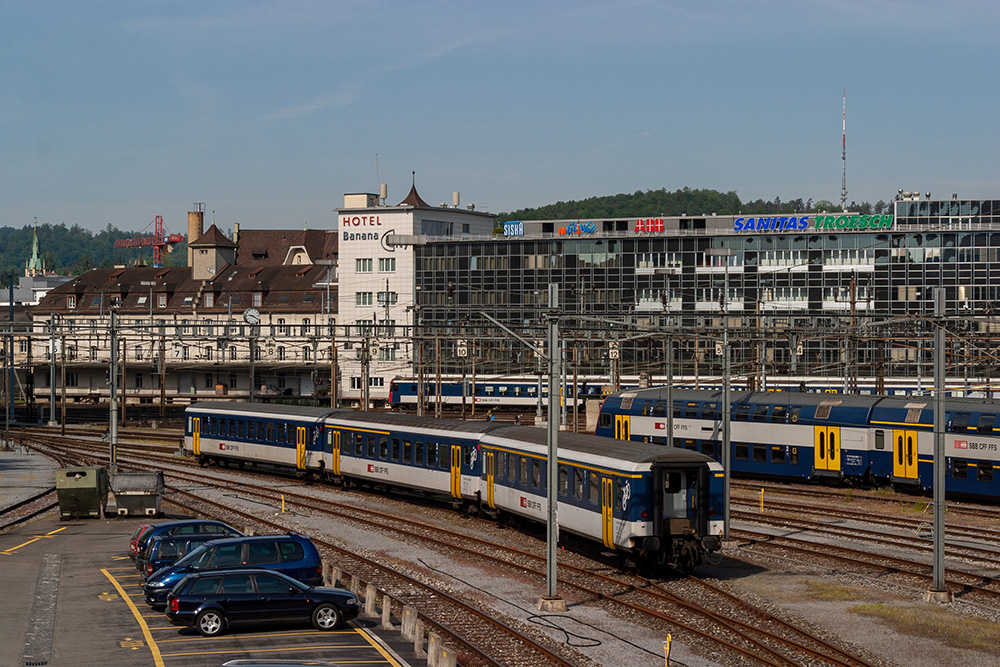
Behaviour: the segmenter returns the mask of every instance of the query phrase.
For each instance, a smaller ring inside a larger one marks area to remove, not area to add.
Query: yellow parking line
[[[354,626],[354,630],[360,635],[374,648],[383,656],[388,663],[394,667],[402,667],[402,665],[393,657],[387,652],[380,642],[376,641],[365,628],[358,626]]]
[[[327,631],[320,632],[315,630],[307,631],[274,632],[266,633],[255,633],[246,635],[255,639],[265,639],[291,637],[314,636],[325,636],[345,634],[351,632],[350,628],[341,630]],[[165,639],[160,641],[160,644],[183,642],[213,642],[222,639],[229,639],[232,637],[205,637],[198,635],[192,636],[182,636],[172,639]],[[180,629],[182,626],[172,626],[176,629]]]
[[[54,536],[57,533],[69,527],[67,526],[63,526],[44,535],[36,535],[34,538],[14,547],[0,551],[0,554],[7,555],[12,555],[13,552],[23,547],[33,543],[39,540]]]
[[[253,654],[290,652],[295,651],[300,652],[304,650],[314,651],[317,650],[328,650],[358,648],[364,648],[366,644],[359,644],[357,645],[335,645],[299,646],[287,648],[264,649],[254,648]],[[244,654],[248,651],[244,648],[235,647],[227,650],[209,651],[198,651],[175,653],[166,653],[162,655],[165,657],[180,657],[200,655],[220,655],[236,653]],[[381,661],[369,661],[373,664],[385,664]],[[351,664],[358,664],[358,661],[351,661]],[[391,664],[399,666],[394,660]]]
[[[129,607],[141,628],[154,660],[155,667],[164,667],[164,665],[159,649],[150,632],[150,630],[136,606],[124,591],[120,583],[109,573],[107,569],[102,569],[103,574],[108,578],[118,591],[122,598]]]

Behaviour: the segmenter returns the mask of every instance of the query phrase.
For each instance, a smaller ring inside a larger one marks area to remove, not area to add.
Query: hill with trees
[[[535,208],[526,208],[499,215],[498,222],[521,220],[587,219],[678,216],[684,214],[693,216],[713,213],[724,215],[741,213],[754,214],[804,213],[839,210],[838,206],[826,200],[817,201],[798,199],[783,201],[778,197],[768,201],[760,199],[742,202],[735,191],[723,192],[707,189],[693,189],[685,187],[671,192],[663,189],[589,198],[581,201],[560,202]],[[891,203],[880,201],[875,204],[850,202],[849,209],[863,214],[880,213],[892,209]]]

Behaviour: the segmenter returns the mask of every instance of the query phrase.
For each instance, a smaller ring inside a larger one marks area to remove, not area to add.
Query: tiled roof
[[[215,224],[212,224],[206,232],[193,243],[189,243],[189,247],[211,246],[230,247],[235,247],[236,245],[233,241],[228,238],[219,230]]]
[[[264,230],[242,229],[239,234],[237,262],[238,266],[266,266],[280,265],[286,261],[290,247],[304,247],[311,264],[324,259],[334,259],[336,251],[335,233],[322,230]],[[330,245],[329,237],[334,237],[332,254],[328,249]]]
[[[417,207],[429,208],[430,206],[421,198],[417,192],[414,184],[406,197],[399,205],[400,206],[407,205]]]

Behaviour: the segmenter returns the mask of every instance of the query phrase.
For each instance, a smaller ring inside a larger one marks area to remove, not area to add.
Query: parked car
[[[142,523],[137,526],[130,539],[128,554],[129,558],[134,562],[135,561],[138,549],[138,543],[143,533],[152,528],[154,524]]]
[[[165,535],[154,537],[147,548],[143,557],[144,567],[140,574],[144,581],[154,573],[163,568],[173,564],[188,553],[209,541],[220,539],[217,534],[204,533],[179,536]]]
[[[150,529],[142,533],[137,540],[137,547],[135,560],[137,569],[142,572],[145,565],[142,561],[146,550],[152,538],[162,535],[176,536],[206,534],[215,536],[219,538],[244,535],[239,530],[220,521],[200,519],[183,519],[153,524]]]
[[[344,589],[311,587],[279,572],[256,568],[242,568],[234,570],[197,572],[185,575],[168,594],[166,616],[175,625],[194,626],[203,636],[215,636],[234,625],[258,623],[310,623],[319,630],[332,630],[343,622],[355,618],[360,611],[360,603],[354,594]]]
[[[322,584],[322,560],[315,546],[308,537],[292,533],[281,535],[268,535],[228,538],[207,542],[173,564],[153,573],[144,584],[145,602],[154,607],[165,604],[168,593],[175,584],[186,575],[197,571],[254,567],[278,571],[311,586]]]

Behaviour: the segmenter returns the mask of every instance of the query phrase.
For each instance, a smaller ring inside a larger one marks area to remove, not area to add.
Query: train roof
[[[734,405],[741,403],[779,405],[819,406],[833,403],[845,407],[869,408],[873,402],[883,397],[812,392],[780,391],[766,392],[730,391],[730,402]],[[682,401],[723,402],[723,392],[719,390],[672,389],[672,401]],[[667,401],[667,390],[664,386],[652,388],[625,390],[611,395],[618,398],[631,398],[635,401],[654,400]]]
[[[683,464],[708,462],[714,460],[706,455],[685,449],[618,440],[600,436],[567,432],[559,432],[557,440],[557,444],[560,455],[575,454],[582,458],[603,459],[611,458],[617,461],[635,463],[652,463],[665,461]],[[506,442],[513,446],[519,446],[528,443],[543,451],[547,449],[548,442],[547,429],[525,426],[504,426],[487,434],[482,441],[486,444],[495,444],[503,446]]]
[[[402,428],[414,430],[445,431],[463,434],[476,435],[503,427],[503,424],[478,420],[466,420],[447,418],[418,417],[414,415],[403,413],[368,412],[345,410],[336,410],[327,412],[327,419],[337,422],[349,422],[368,425],[372,428],[387,427]]]
[[[191,404],[186,411],[201,412],[214,412],[214,413],[264,417],[264,416],[285,415],[300,417],[320,419],[331,412],[331,408],[291,405],[220,401],[204,401]]]

